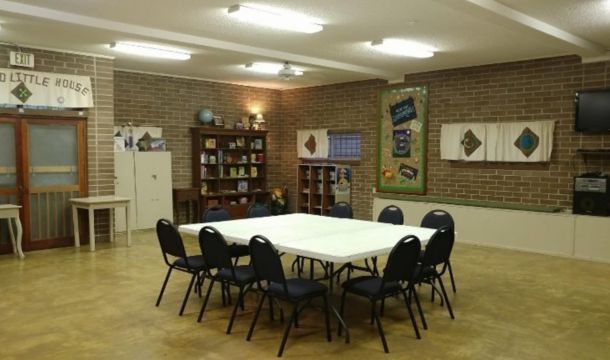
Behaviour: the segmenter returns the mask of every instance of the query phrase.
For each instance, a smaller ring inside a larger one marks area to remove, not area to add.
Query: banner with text
[[[89,108],[94,106],[93,101],[91,83],[90,77],[52,73],[28,71],[19,69],[14,69],[0,68],[0,103],[14,105],[23,105],[57,107],[70,108]]]

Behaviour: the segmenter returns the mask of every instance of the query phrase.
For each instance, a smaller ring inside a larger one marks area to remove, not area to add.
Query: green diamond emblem
[[[23,103],[27,102],[28,99],[32,96],[32,92],[27,88],[23,82],[21,82],[10,92],[16,97]]]
[[[466,155],[468,157],[478,149],[482,144],[481,140],[479,140],[471,129],[470,129],[464,134],[464,138],[461,142],[462,146],[463,146],[464,152]]]

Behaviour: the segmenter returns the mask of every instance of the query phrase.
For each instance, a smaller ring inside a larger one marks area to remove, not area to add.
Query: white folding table
[[[204,226],[212,226],[222,233],[227,241],[247,245],[254,235],[263,235],[275,246],[278,251],[320,260],[330,263],[330,291],[332,291],[333,263],[345,263],[365,259],[370,257],[388,254],[397,242],[406,235],[414,235],[418,237],[422,245],[426,244],[436,230],[427,228],[382,223],[352,219],[346,219],[299,213],[295,214],[204,223],[179,225],[179,232],[196,236]],[[349,333],[343,320],[333,307],[333,312],[346,330],[346,342],[349,342]]]

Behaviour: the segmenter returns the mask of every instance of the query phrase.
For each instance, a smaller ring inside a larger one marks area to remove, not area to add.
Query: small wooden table
[[[23,233],[19,215],[19,210],[22,206],[9,204],[0,205],[0,219],[8,219],[8,227],[14,253],[18,254],[21,259],[25,257],[22,250],[22,235]],[[14,219],[17,232],[16,237],[15,236],[11,222],[11,219]]]
[[[198,223],[200,220],[200,212],[199,208],[200,194],[200,189],[192,187],[190,188],[173,188],[173,206],[175,214],[175,223],[177,226],[180,222],[180,203],[186,203],[186,214],[187,218],[186,223]],[[194,216],[191,216],[191,208],[194,207]]]
[[[131,246],[131,237],[129,225],[130,221],[129,217],[130,213],[129,208],[130,198],[114,196],[113,194],[109,196],[103,196],[80,198],[74,198],[70,199],[72,206],[72,210],[74,229],[74,237],[75,247],[80,247],[80,241],[78,221],[78,208],[88,209],[89,225],[90,251],[95,251],[94,213],[94,210],[101,209],[109,209],[110,212],[109,217],[110,241],[114,242],[114,233],[113,224],[114,216],[113,212],[116,207],[124,207],[126,214],[126,224],[127,242],[128,246]]]

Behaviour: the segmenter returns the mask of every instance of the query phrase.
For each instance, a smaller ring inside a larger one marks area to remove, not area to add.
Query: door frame
[[[22,246],[24,251],[45,249],[73,245],[73,237],[54,238],[32,241],[31,236],[32,220],[30,216],[31,200],[29,177],[29,159],[28,124],[55,125],[76,125],[77,147],[78,157],[77,164],[79,171],[77,190],[80,197],[84,197],[88,192],[88,163],[87,140],[87,118],[82,112],[62,111],[28,111],[28,114],[15,113],[11,111],[7,113],[3,111],[0,115],[0,122],[15,123],[15,136],[17,183],[16,189],[7,191],[0,190],[2,194],[16,194],[17,202],[21,205],[20,216],[23,226],[23,239]],[[0,253],[10,252],[10,243],[7,249],[5,245],[0,248]]]

